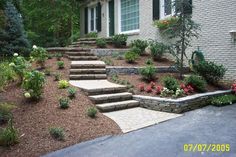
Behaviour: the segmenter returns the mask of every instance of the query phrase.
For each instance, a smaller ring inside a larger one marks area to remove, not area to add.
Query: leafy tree
[[[3,24],[0,28],[0,50],[1,56],[12,56],[14,52],[15,53],[18,53],[24,55],[28,55],[30,51],[29,50],[30,45],[27,38],[25,33],[21,15],[13,4],[13,2],[11,1],[7,1],[6,3],[2,3],[2,7],[4,8],[4,12],[1,13],[5,16],[4,21],[4,26]]]

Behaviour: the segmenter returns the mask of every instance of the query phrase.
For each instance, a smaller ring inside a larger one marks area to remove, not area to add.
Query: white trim
[[[108,0],[106,4],[107,14],[107,37],[111,36],[110,35],[110,31],[109,33],[110,29],[109,26],[110,28],[109,21],[109,2]]]
[[[97,12],[96,8],[97,10],[96,6],[97,5],[93,6],[92,6],[88,8],[88,33],[93,32],[97,32],[96,27],[96,10]],[[94,30],[91,30],[91,9],[94,9]]]
[[[171,13],[170,15],[165,15],[164,4],[164,0],[160,0],[160,19],[164,19],[172,16],[175,14],[175,10],[173,7]],[[172,4],[174,0],[171,0],[171,4]]]
[[[117,6],[118,10],[118,33],[121,34],[126,34],[135,33],[139,33],[140,31],[140,29],[125,31],[122,32],[121,29],[121,0],[118,0],[118,8]],[[139,3],[139,29],[140,27],[140,1]]]

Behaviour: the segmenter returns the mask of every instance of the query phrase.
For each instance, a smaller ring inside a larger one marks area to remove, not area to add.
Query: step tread
[[[100,110],[105,112],[108,111],[112,111],[121,109],[135,107],[139,106],[139,102],[135,100],[125,100],[127,101],[113,102],[109,103],[97,104],[96,107]]]
[[[73,74],[71,73],[84,74],[106,74],[106,69],[104,68],[98,69],[100,68],[96,69],[70,69],[70,73]]]
[[[67,54],[65,55],[74,56],[95,56],[94,53],[90,52],[86,52],[82,51],[80,52],[76,52],[70,51],[72,52],[69,51],[65,53]]]

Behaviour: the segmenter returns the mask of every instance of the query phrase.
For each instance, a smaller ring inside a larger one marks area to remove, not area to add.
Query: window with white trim
[[[121,18],[121,32],[127,32],[132,31],[139,30],[139,0],[120,0]]]
[[[96,17],[97,19],[96,12],[96,7],[93,7],[89,8],[89,18],[88,22],[89,32],[96,32],[97,31],[96,28]]]
[[[172,15],[174,15],[174,10],[172,6],[173,0],[160,0],[160,18],[163,19]]]

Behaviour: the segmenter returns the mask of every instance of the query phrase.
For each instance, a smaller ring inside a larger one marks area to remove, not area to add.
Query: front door
[[[109,20],[108,18],[109,26],[109,36],[113,36],[115,32],[114,16],[114,0],[110,0],[109,3]]]
[[[96,7],[92,7],[90,8],[89,9],[89,26],[88,24],[89,30],[88,28],[89,32],[96,32]]]

